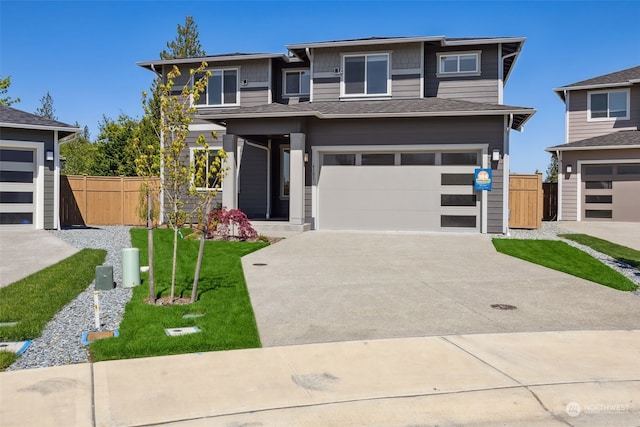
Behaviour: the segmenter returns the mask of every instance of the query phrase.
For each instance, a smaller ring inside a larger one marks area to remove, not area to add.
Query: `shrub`
[[[235,237],[241,240],[254,240],[258,237],[258,233],[251,225],[246,214],[238,209],[229,210],[224,207],[211,211],[208,216],[208,224],[207,239],[228,240]]]

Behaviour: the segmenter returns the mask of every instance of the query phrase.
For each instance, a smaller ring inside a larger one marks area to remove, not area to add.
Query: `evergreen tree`
[[[134,146],[135,139],[138,135],[139,122],[125,114],[121,114],[119,118],[115,121],[107,117],[103,117],[103,121],[99,126],[100,131],[96,141],[96,150],[93,163],[91,169],[91,174],[99,176],[136,176],[136,170]]]
[[[55,110],[53,106],[53,98],[47,90],[47,94],[40,99],[41,107],[36,109],[35,114],[44,118],[54,120],[58,120],[55,114]]]
[[[70,140],[64,141],[60,144],[60,155],[63,160],[61,173],[64,175],[88,175],[92,171],[96,147],[90,141],[89,126],[84,126],[83,131]],[[81,127],[76,121],[75,127]]]
[[[558,159],[557,157],[554,153],[551,158],[549,166],[547,167],[546,174],[545,182],[553,183],[557,183],[558,181]]]
[[[19,98],[12,99],[10,96],[5,96],[8,91],[8,89],[11,84],[11,76],[7,76],[6,78],[0,78],[0,105],[10,106],[15,103],[20,102]]]
[[[184,26],[178,24],[177,29],[177,35],[175,40],[166,43],[168,50],[164,50],[159,54],[162,60],[171,59],[201,57],[207,55],[201,47],[199,40],[199,33],[197,27],[197,25],[191,16],[186,16]]]

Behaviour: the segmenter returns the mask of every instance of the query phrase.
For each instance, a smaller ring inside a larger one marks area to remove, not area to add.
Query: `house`
[[[0,105],[0,227],[19,226],[41,229],[55,229],[59,227],[59,203],[60,181],[59,140],[80,131],[80,129],[58,121],[43,118],[8,106]]]
[[[440,36],[371,38],[294,44],[287,46],[289,54],[224,54],[205,57],[141,62],[137,64],[163,76],[175,65],[184,71],[176,89],[190,83],[188,71],[206,61],[212,74],[205,93],[199,98],[192,137],[217,128],[218,140],[208,140],[212,149],[225,148],[229,172],[222,185],[221,203],[228,208],[241,208],[252,220],[280,220],[292,230],[466,231],[504,234],[508,229],[509,138],[511,129],[520,131],[536,110],[503,104],[504,89],[524,43],[524,38],[448,38]],[[474,189],[474,173],[481,168],[491,171],[491,191]]]
[[[558,157],[558,220],[584,221],[619,221],[640,222],[640,66],[611,73],[557,88],[555,92],[566,105],[566,143],[545,149]]]

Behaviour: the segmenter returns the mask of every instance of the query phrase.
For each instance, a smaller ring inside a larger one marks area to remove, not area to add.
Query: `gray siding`
[[[625,130],[637,130],[640,126],[640,85],[636,84],[630,90],[630,120],[620,120],[588,121],[588,95],[589,91],[585,90],[575,91],[570,92],[568,98],[568,142],[572,142],[606,134],[616,131]]]
[[[341,77],[333,74],[335,68],[342,69],[342,54],[376,52],[390,52],[392,89],[392,98],[420,98],[420,81],[422,50],[422,43],[409,43],[405,45],[382,45],[318,49],[313,51],[313,101],[334,101],[340,99],[340,83]]]
[[[498,45],[467,46],[461,47],[444,47],[437,45],[425,44],[425,97],[437,97],[489,103],[499,103],[498,58]],[[476,51],[481,50],[481,76],[441,77],[437,76],[437,53],[453,53],[463,51]]]
[[[13,141],[40,142],[44,142],[44,151],[54,151],[54,132],[50,131],[10,128],[0,128],[0,139]],[[54,228],[54,203],[58,202],[55,198],[54,190],[55,184],[55,169],[54,162],[45,160],[44,163],[45,174],[44,172],[44,220],[43,224],[45,229],[50,229]],[[34,224],[35,222],[35,214],[34,216]]]
[[[241,106],[245,107],[249,107],[267,104],[269,97],[269,87],[263,87],[245,88],[241,87],[240,92],[240,100]]]
[[[503,233],[503,200],[504,190],[503,179],[504,175],[503,164],[503,160],[501,159],[496,167],[493,168],[492,173],[492,191],[487,191],[487,233]]]

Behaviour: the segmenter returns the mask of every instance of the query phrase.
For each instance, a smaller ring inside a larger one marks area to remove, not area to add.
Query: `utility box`
[[[115,288],[115,284],[113,278],[113,266],[104,265],[96,267],[95,285],[95,290],[111,290]]]
[[[139,248],[126,248],[122,250],[122,287],[129,288],[140,285],[141,281],[140,276]]]

